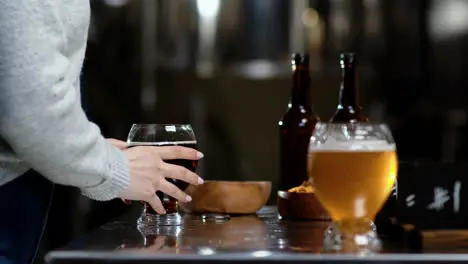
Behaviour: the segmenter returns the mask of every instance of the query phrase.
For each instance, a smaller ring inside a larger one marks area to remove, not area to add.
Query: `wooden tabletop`
[[[183,226],[177,227],[154,229],[150,232],[140,232],[136,226],[136,216],[129,217],[104,225],[94,232],[73,241],[70,245],[59,252],[73,255],[73,252],[86,252],[85,256],[91,256],[91,252],[99,252],[113,256],[150,256],[155,257],[156,255],[188,257],[213,256],[232,253],[253,255],[257,254],[285,254],[291,258],[304,255],[308,258],[314,258],[318,256],[323,259],[322,249],[324,233],[330,222],[325,221],[298,221],[282,220],[278,218],[276,207],[268,206],[263,208],[255,215],[231,216],[229,220],[221,223],[211,222],[206,222],[198,215],[184,215],[185,222]],[[387,241],[383,237],[384,249],[383,255],[390,255],[412,253],[424,253],[411,255],[424,257],[428,254],[441,253],[448,257],[447,253],[468,253],[468,230],[453,230],[451,231],[429,231],[419,232],[420,244],[420,249],[407,247],[411,244],[404,241]],[[57,253],[53,251],[52,256]]]

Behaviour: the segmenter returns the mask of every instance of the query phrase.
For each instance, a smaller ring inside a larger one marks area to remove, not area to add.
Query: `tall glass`
[[[191,126],[187,124],[134,124],[131,129],[128,136],[127,143],[129,147],[144,146],[182,146],[197,149],[197,143],[194,132]],[[159,191],[158,190],[157,195],[161,201],[166,211],[166,215],[160,215],[156,213],[148,203],[145,203],[143,211],[138,221],[139,228],[144,228],[154,226],[177,226],[183,224],[183,219],[178,210],[178,201],[174,198]],[[165,160],[165,162],[184,167],[195,172],[198,160],[188,160],[176,159],[174,160]],[[169,178],[165,179],[172,183],[180,189],[185,190],[189,184],[180,180]]]
[[[390,131],[385,124],[350,123],[340,124],[318,123],[311,138],[308,155],[308,170],[309,176],[313,183],[317,196],[322,204],[328,211],[333,221],[331,228],[334,234],[334,239],[326,241],[324,250],[347,253],[372,253],[380,250],[380,244],[375,227],[372,222],[391,192],[392,188],[397,176],[397,168],[398,164],[395,144]]]

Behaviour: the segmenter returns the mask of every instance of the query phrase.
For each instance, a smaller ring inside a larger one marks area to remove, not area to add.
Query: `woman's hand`
[[[107,138],[109,139],[106,139],[109,143],[118,148],[121,150],[123,150],[127,148],[127,143],[123,141],[112,138]]]
[[[158,214],[165,214],[165,210],[160,200],[156,194],[156,191],[160,191],[180,201],[185,202],[191,201],[191,197],[186,194],[174,185],[165,179],[170,178],[184,181],[193,185],[203,184],[203,180],[195,173],[183,167],[164,162],[164,160],[181,159],[194,160],[198,160],[202,158],[203,154],[194,149],[178,146],[165,146],[161,147],[147,146],[136,146],[138,147],[128,148],[123,150],[129,160],[130,170],[130,184],[127,189],[122,193],[121,198],[125,200],[147,201]]]

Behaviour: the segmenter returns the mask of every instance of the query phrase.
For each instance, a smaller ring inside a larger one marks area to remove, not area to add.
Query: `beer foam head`
[[[328,139],[325,143],[318,144],[320,143],[311,143],[309,149],[312,151],[316,150],[317,151],[392,151],[396,150],[395,144],[391,144],[384,140],[373,140],[341,141],[337,141],[332,139]]]

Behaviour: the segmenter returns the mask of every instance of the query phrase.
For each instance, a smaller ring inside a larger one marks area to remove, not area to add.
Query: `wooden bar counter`
[[[416,239],[409,237],[403,238],[399,241],[388,241],[383,237],[384,248],[383,253],[372,256],[325,254],[321,253],[325,231],[330,223],[325,221],[292,221],[278,219],[277,207],[265,206],[254,215],[242,216],[231,216],[229,221],[219,223],[210,221],[205,223],[199,215],[185,215],[185,224],[180,227],[162,228],[144,236],[136,227],[136,216],[127,216],[118,221],[109,223],[83,237],[78,238],[65,248],[49,253],[46,258],[47,263],[205,263],[217,263],[221,261],[229,263],[376,263],[461,263],[468,262],[468,246],[468,231],[431,231],[419,232],[419,243],[408,243],[407,239]],[[408,246],[420,243],[420,248]]]

